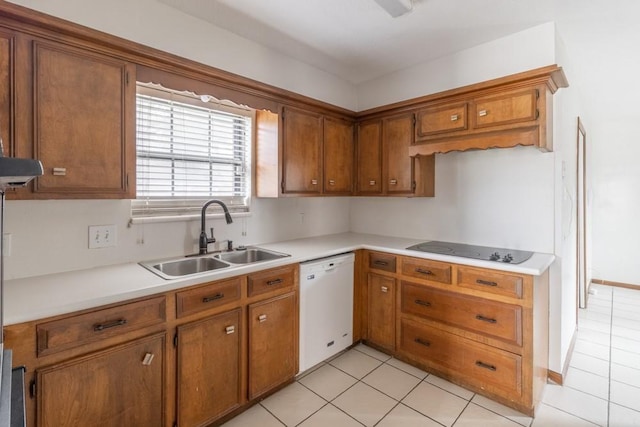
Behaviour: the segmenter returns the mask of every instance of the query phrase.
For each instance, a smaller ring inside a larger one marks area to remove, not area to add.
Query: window
[[[145,85],[138,83],[137,99],[137,134],[136,138],[137,166],[136,174],[137,198],[132,203],[132,218],[172,217],[177,218],[199,215],[203,202],[212,198],[223,200],[232,212],[248,212],[250,203],[251,164],[250,159],[252,111],[209,101],[210,97],[171,91],[156,85]],[[213,205],[211,211],[215,212]]]

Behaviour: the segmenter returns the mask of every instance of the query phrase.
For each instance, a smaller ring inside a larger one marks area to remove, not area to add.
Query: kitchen
[[[570,209],[557,186],[562,180],[562,162],[572,165],[570,150],[556,149],[555,154],[543,154],[529,146],[511,149],[438,154],[436,173],[436,197],[432,199],[330,198],[252,199],[252,216],[238,219],[228,226],[219,220],[213,221],[219,241],[230,239],[237,245],[279,241],[351,231],[411,238],[421,235],[425,239],[456,241],[491,246],[527,249],[569,259],[572,252],[571,237],[563,234],[566,210]],[[556,44],[556,30],[553,24],[545,24],[439,59],[390,77],[387,81],[375,80],[362,85],[356,109],[352,86],[305,64],[289,60],[274,71],[270,63],[245,62],[232,53],[232,45],[262,57],[265,48],[225,32],[221,42],[206,51],[188,46],[199,46],[198,40],[211,37],[211,31],[220,31],[201,21],[152,2],[126,6],[139,12],[121,16],[115,8],[96,12],[98,4],[87,10],[85,5],[66,2],[59,11],[44,11],[185,56],[340,105],[359,110],[556,63],[563,66],[572,85],[571,57]],[[135,224],[129,228],[130,209],[128,200],[62,201],[12,201],[6,215],[8,230],[12,235],[12,256],[6,258],[7,278],[12,279],[171,256],[193,252],[199,228],[197,221],[187,222]],[[552,314],[550,370],[562,372],[575,323],[575,313],[570,306],[573,292],[572,262],[561,262],[552,267]],[[559,91],[556,97],[554,124],[556,145],[575,141],[575,116],[590,117],[579,106],[577,89],[571,86]],[[118,246],[97,251],[86,249],[88,225],[117,224]],[[181,32],[182,41],[175,47],[170,37],[136,25],[136,16],[145,16],[154,22],[190,28]],[[501,62],[499,71],[489,67],[491,61],[478,62],[478,56],[500,58],[505,50],[513,53],[508,63]],[[454,81],[448,81],[452,64],[467,64]],[[637,279],[602,274],[599,278],[637,284]],[[505,194],[509,194],[508,204],[514,209],[479,209],[486,206],[503,206]],[[425,72],[433,79],[407,79],[411,74]],[[228,52],[227,63],[218,58],[219,52]],[[271,52],[271,59],[285,61],[279,54]],[[118,22],[123,28],[105,28]],[[124,25],[126,19],[131,19],[131,25]]]

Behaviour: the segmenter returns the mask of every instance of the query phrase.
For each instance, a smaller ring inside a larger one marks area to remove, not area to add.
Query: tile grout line
[[[609,374],[607,408],[607,426],[611,425],[610,424],[611,402],[611,385],[612,377],[611,379],[612,363],[612,358],[613,324],[613,320],[614,300],[615,290],[616,289],[612,288],[611,293],[611,300],[610,323],[609,351]]]

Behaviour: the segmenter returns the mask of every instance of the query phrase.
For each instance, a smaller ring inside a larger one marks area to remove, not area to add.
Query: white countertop
[[[244,274],[288,264],[306,261],[360,249],[367,249],[403,255],[531,275],[541,275],[553,262],[555,255],[536,253],[528,260],[520,264],[509,264],[406,250],[409,246],[426,241],[423,239],[412,239],[353,233],[337,234],[258,245],[262,248],[290,254],[290,257],[242,266],[232,267],[173,280],[164,280],[136,263],[115,265],[41,276],[10,280],[5,283],[4,300],[4,324],[9,325],[34,320],[178,289],[197,284]]]

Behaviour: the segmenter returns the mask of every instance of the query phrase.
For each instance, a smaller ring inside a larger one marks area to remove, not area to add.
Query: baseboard
[[[615,287],[625,288],[629,289],[640,290],[640,285],[624,283],[620,282],[611,281],[600,279],[592,279],[591,282],[593,283]]]
[[[551,370],[548,370],[548,380],[553,382],[559,385],[563,385],[564,381],[566,377],[574,350],[577,338],[577,325],[576,325],[567,354],[567,355],[561,374]]]

